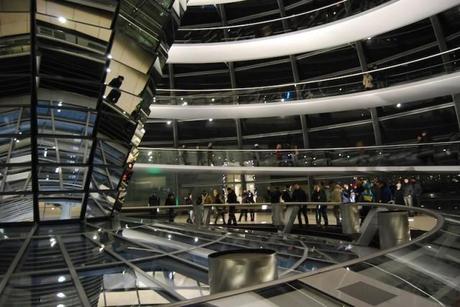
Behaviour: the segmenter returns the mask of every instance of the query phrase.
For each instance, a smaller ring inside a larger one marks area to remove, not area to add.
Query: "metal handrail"
[[[251,23],[242,24],[226,26],[222,26],[202,28],[179,28],[178,31],[197,31],[216,30],[229,29],[234,28],[238,28],[250,26],[263,24],[268,23],[285,20],[288,19],[297,17],[309,14],[329,8],[345,2],[349,0],[342,0],[331,4],[308,11],[300,13],[273,19],[260,21]]]
[[[343,150],[350,151],[360,151],[364,149],[382,149],[397,148],[412,147],[435,146],[447,145],[445,146],[460,144],[460,141],[445,141],[443,142],[417,143],[398,144],[392,145],[378,145],[355,147],[346,147],[328,148],[296,149],[275,149],[277,148],[269,149],[213,149],[201,148],[197,149],[193,148],[161,148],[139,147],[138,150],[161,151],[184,152],[184,151],[191,152],[248,152],[252,153],[259,152],[268,152],[273,153],[275,150],[281,152],[289,152],[298,151],[299,153],[306,152],[316,152],[329,151],[327,152]]]
[[[410,210],[416,212],[426,214],[436,218],[437,221],[435,226],[430,230],[408,242],[391,248],[386,249],[361,257],[319,269],[311,272],[303,273],[292,276],[286,277],[254,286],[246,287],[239,289],[210,295],[170,304],[167,306],[183,306],[211,301],[260,289],[278,285],[312,276],[344,267],[353,265],[362,262],[367,261],[373,258],[385,255],[418,243],[434,235],[443,227],[445,220],[443,216],[433,211],[426,209],[414,207],[411,207]],[[409,210],[408,207],[396,205],[377,203],[350,203],[350,205],[373,206],[377,206],[393,210]]]
[[[282,202],[276,203],[264,202],[262,203],[236,203],[214,204],[201,204],[204,208],[219,207],[224,207],[233,206],[237,208],[249,208],[247,207],[253,208],[256,206],[270,206],[274,205],[283,206],[297,206],[301,205],[312,206],[321,205],[332,206],[341,205],[343,202]],[[195,205],[186,205],[164,206],[145,206],[127,207],[123,207],[122,210],[131,211],[143,211],[157,209],[175,209],[179,210],[189,208],[193,208]],[[352,204],[362,204],[360,203],[349,203]],[[363,204],[369,204],[368,202]],[[376,203],[380,205],[382,203]]]

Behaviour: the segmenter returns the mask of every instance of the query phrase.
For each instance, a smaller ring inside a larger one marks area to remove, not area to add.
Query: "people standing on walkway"
[[[417,207],[421,207],[421,199],[423,191],[420,182],[418,181],[414,178],[412,178],[411,181],[411,183],[413,187],[413,205],[414,203]]]
[[[254,198],[254,194],[249,190],[247,192],[247,199],[246,197],[247,204],[254,204],[255,202]],[[253,208],[249,209],[250,218],[251,222],[254,222],[255,220],[255,212]]]
[[[184,200],[184,205],[189,206],[193,206],[193,200],[192,193],[188,193]],[[193,209],[192,209],[190,210],[189,211],[189,215],[187,219],[187,223],[193,224]]]
[[[275,150],[274,154],[275,156],[276,161],[278,166],[282,166],[282,159],[283,157],[282,146],[281,144],[277,144]]]
[[[203,215],[204,211],[203,204],[203,200],[206,194],[206,191],[203,191],[202,193],[197,199],[193,207],[194,222],[196,226],[201,226],[203,221]]]
[[[332,202],[341,203],[342,201],[342,187],[338,184],[336,184],[333,189],[330,196],[330,201]],[[340,225],[341,224],[340,215],[340,205],[334,205],[333,208],[333,213],[335,217],[336,221],[336,225]]]
[[[403,191],[404,203],[407,207],[412,207],[413,205],[413,197],[414,191],[413,186],[407,177],[406,179],[405,177],[404,182],[402,187]]]
[[[290,185],[286,185],[281,194],[281,198],[284,203],[288,203],[292,201],[291,198],[290,189]]]
[[[241,222],[242,218],[244,217],[246,223],[248,219],[248,209],[246,208],[242,208],[240,211],[240,215],[238,219],[238,222]],[[242,198],[242,203],[247,205],[248,201],[247,199],[248,195],[247,191],[243,191]]]
[[[270,190],[270,198],[272,214],[272,222],[275,227],[279,227],[282,225],[281,222],[281,206],[280,208],[281,193],[279,187],[276,187]]]
[[[215,217],[214,224],[218,224],[218,220],[221,216],[223,223],[223,225],[226,225],[225,216],[225,208],[223,207],[216,207],[216,212]],[[215,189],[213,192],[214,200],[214,204],[218,204],[217,205],[225,203],[224,202],[224,201],[221,194],[218,190]]]
[[[196,146],[196,150],[197,164],[199,166],[204,165],[203,152],[200,148],[200,146]]]
[[[325,219],[324,220],[324,226],[328,226],[327,205],[323,205],[320,203],[323,203],[327,201],[326,193],[325,192],[323,188],[319,185],[315,185],[314,188],[312,195],[312,201],[318,203],[316,210],[316,221],[317,225],[321,225],[321,218]]]
[[[299,184],[294,184],[294,189],[292,193],[292,201],[295,202],[304,203],[302,202],[307,202],[307,195],[305,191],[301,188]],[[307,225],[309,224],[308,217],[308,212],[307,205],[305,204],[303,205],[298,205],[299,209],[297,219],[298,217],[298,221],[299,225],[302,225],[302,215],[304,218],[305,224]]]
[[[351,192],[350,188],[348,184],[344,184],[342,190],[342,203],[348,203],[352,202],[351,199]]]
[[[380,203],[389,203],[392,199],[392,194],[390,189],[386,182],[382,180],[378,180],[377,182],[377,186],[379,190],[379,198],[375,200]]]
[[[365,180],[362,180],[361,189],[361,194],[359,198],[360,203],[361,202],[368,202],[370,203],[374,201],[374,195],[372,191],[372,185],[367,179],[363,179]],[[363,222],[367,216],[371,208],[370,206],[362,206],[361,210],[360,211],[361,223],[364,223]]]
[[[188,152],[186,146],[187,145],[182,145],[180,152],[180,163],[182,163],[184,165],[188,165]]]
[[[258,144],[254,144],[253,159],[253,166],[260,166],[260,153],[259,151],[260,149]]]
[[[124,76],[119,75],[119,76],[113,79],[109,82],[108,86],[112,88],[105,100],[110,103],[112,104],[116,104],[120,98],[121,94],[120,88],[124,80]]]
[[[237,225],[237,222],[235,214],[236,213],[236,209],[234,205],[229,205],[229,217],[227,223],[229,225]],[[237,196],[235,192],[232,188],[228,187],[227,190],[227,203],[230,204],[234,204],[238,203]]]
[[[213,147],[213,143],[211,142],[209,142],[207,148],[207,165],[210,166],[214,166],[214,158]]]
[[[170,192],[167,197],[165,201],[165,206],[176,206],[175,196],[174,193]],[[168,208],[168,218],[169,222],[174,222],[175,212],[174,208]]]
[[[403,186],[401,182],[399,180],[396,184],[396,187],[394,193],[393,199],[396,205],[405,205],[403,189],[402,186]]]
[[[150,197],[149,196],[148,202],[149,206],[153,206],[157,207],[160,206],[160,199],[156,193],[154,191]],[[154,209],[152,212],[152,217],[153,219],[157,218],[158,210],[159,209]]]
[[[364,89],[366,90],[370,90],[374,88],[374,80],[373,76],[369,73],[367,73],[363,75],[363,81],[362,81]]]

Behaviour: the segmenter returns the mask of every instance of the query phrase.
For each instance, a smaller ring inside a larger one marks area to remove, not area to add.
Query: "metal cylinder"
[[[240,249],[213,253],[208,256],[209,268],[208,276],[211,294],[226,291],[233,290],[274,280],[278,278],[277,269],[277,260],[275,251],[266,249]]]
[[[342,233],[351,235],[352,234],[356,234],[360,232],[360,218],[359,213],[358,206],[350,204],[341,204],[340,207],[342,220],[341,221],[342,229]]]
[[[379,232],[380,248],[385,249],[393,247],[407,242],[411,240],[409,225],[409,216],[408,211],[383,211],[378,213],[378,222]]]

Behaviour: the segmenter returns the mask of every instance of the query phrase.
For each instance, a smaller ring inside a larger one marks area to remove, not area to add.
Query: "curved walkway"
[[[371,37],[403,27],[446,10],[460,4],[460,0],[394,0],[375,8],[353,16],[317,27],[263,38],[229,42],[194,44],[173,44],[169,51],[168,63],[210,63],[244,61],[284,56],[333,47]]]
[[[310,175],[364,174],[387,173],[393,174],[398,173],[423,173],[432,174],[451,173],[455,174],[460,173],[460,166],[440,166],[436,165],[432,166],[367,166],[363,167],[355,166],[341,166],[311,167],[258,167],[236,166],[201,166],[179,165],[153,164],[145,163],[136,163],[133,170],[152,169],[156,171],[164,171],[170,173],[211,173],[220,174],[224,173],[229,174],[240,174],[293,175],[299,175],[303,176]]]
[[[150,118],[163,119],[193,120],[208,119],[210,118],[219,119],[255,118],[268,117],[287,116],[303,114],[312,114],[330,112],[336,112],[368,108],[391,105],[454,94],[460,92],[460,72],[444,75],[437,77],[405,84],[393,86],[386,88],[346,95],[292,101],[288,103],[279,102],[266,104],[262,103],[241,105],[202,105],[198,106],[160,105],[151,104],[151,111]]]
[[[190,0],[187,2],[187,6],[194,6],[213,5],[223,4],[232,3],[245,1],[247,0]]]

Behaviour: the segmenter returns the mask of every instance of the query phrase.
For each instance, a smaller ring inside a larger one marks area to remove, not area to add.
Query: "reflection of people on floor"
[[[106,99],[106,101],[110,103],[115,104],[117,103],[121,95],[121,93],[120,88],[124,80],[124,77],[120,75],[116,78],[112,79],[108,85],[109,86],[112,88],[110,92],[107,96]]]

